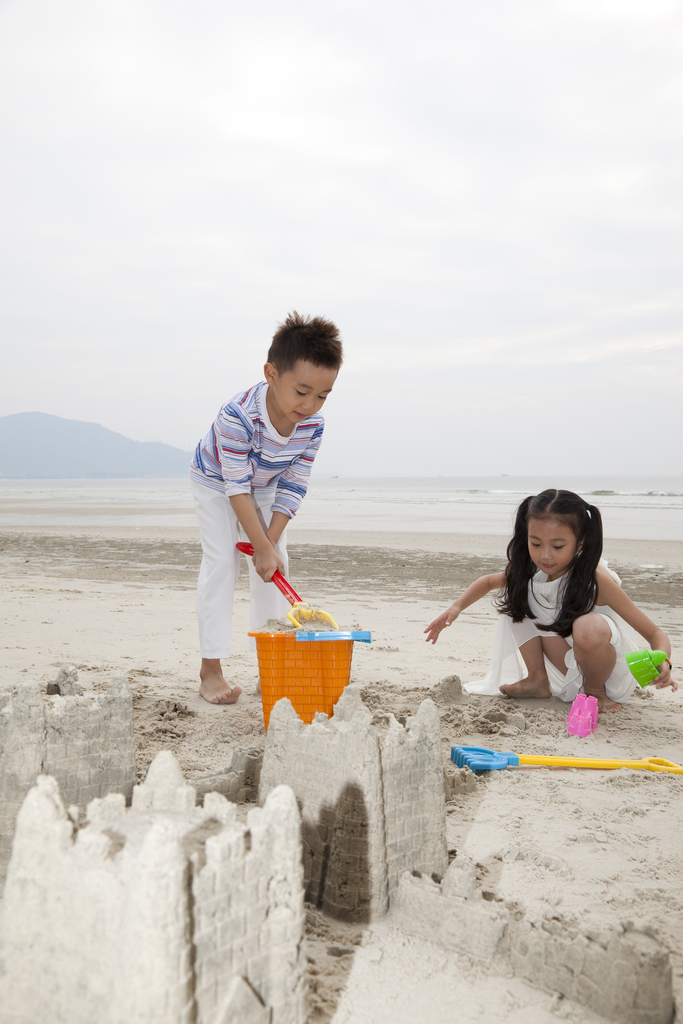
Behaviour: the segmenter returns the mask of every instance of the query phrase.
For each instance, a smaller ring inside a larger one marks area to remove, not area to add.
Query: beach
[[[137,508],[135,525],[109,509],[104,523],[87,503],[73,501],[67,523],[41,509],[37,499],[27,521],[26,508],[1,526],[3,593],[2,686],[30,678],[47,684],[64,664],[75,664],[85,690],[103,691],[114,675],[125,673],[134,692],[138,778],[160,749],[172,750],[188,780],[226,767],[236,749],[264,747],[256,658],[247,643],[248,592],[246,570],[240,578],[235,607],[234,650],[226,675],[244,691],[235,707],[208,706],[197,694],[198,664],[194,594],[201,554],[195,525],[149,522],[155,511]],[[481,775],[470,790],[451,794],[447,806],[448,847],[473,858],[490,899],[524,907],[530,917],[596,931],[628,921],[653,930],[671,950],[675,996],[683,1000],[683,919],[680,893],[683,805],[683,777],[645,772],[520,769]],[[307,600],[331,612],[339,623],[372,630],[372,644],[355,644],[351,680],[360,684],[368,707],[412,715],[425,695],[438,695],[440,682],[455,675],[465,683],[486,673],[497,616],[490,599],[469,608],[433,647],[424,643],[423,629],[475,577],[504,567],[506,533],[447,532],[436,529],[326,529],[301,521],[290,529],[290,580]],[[389,921],[366,926],[343,926],[309,911],[310,1021],[355,1024],[453,1019],[494,1022],[600,1021],[584,1008],[399,931]],[[438,699],[445,767],[451,744],[472,744],[525,753],[637,758],[654,755],[682,762],[683,695],[649,690],[635,693],[619,714],[601,716],[597,731],[585,739],[566,735],[567,706],[558,701],[466,697],[460,702]],[[666,537],[636,538],[608,537],[604,553],[632,598],[671,635],[675,667],[683,654],[683,541]],[[3,510],[12,516],[12,497],[4,494]]]

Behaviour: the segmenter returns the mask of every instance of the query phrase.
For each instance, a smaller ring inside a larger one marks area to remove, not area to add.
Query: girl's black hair
[[[504,590],[497,605],[499,611],[510,616],[515,623],[532,617],[528,597],[528,583],[538,569],[529,555],[528,540],[528,522],[530,518],[555,520],[568,526],[577,537],[577,552],[567,572],[560,610],[556,620],[550,625],[536,624],[539,629],[559,634],[562,638],[569,636],[576,618],[593,610],[597,599],[596,570],[602,554],[603,540],[602,520],[598,508],[589,504],[577,494],[564,490],[548,489],[535,496],[527,497],[517,509],[514,532],[507,549],[508,563],[505,572]]]

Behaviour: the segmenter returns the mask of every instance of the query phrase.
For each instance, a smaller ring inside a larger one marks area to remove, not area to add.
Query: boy
[[[279,325],[272,341],[264,368],[265,380],[236,395],[221,408],[208,434],[199,442],[189,471],[199,523],[203,555],[198,583],[197,606],[202,661],[199,694],[213,704],[235,704],[242,688],[230,687],[224,678],[220,660],[230,655],[233,594],[240,567],[240,556],[235,546],[242,531],[254,546],[254,559],[249,559],[250,587],[250,629],[258,628],[269,618],[283,618],[289,606],[270,581],[277,568],[287,576],[285,526],[297,511],[305,495],[311,468],[322,438],[324,421],[319,411],[331,391],[343,359],[342,345],[336,325],[320,317],[301,317],[295,310]]]

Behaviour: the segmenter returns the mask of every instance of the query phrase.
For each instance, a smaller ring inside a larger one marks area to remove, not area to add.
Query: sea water
[[[516,507],[525,496],[558,485],[577,492],[602,511],[606,537],[658,540],[683,540],[683,476],[569,477],[496,477],[378,478],[314,477],[295,524],[300,529],[391,532],[396,531],[510,535]],[[195,526],[195,519],[188,480],[0,480],[0,524],[43,526]]]
[[[337,478],[316,480],[297,518],[301,527],[333,529],[445,532],[503,535],[511,535],[516,508],[526,496],[557,486],[574,491],[599,508],[603,517],[605,537],[616,538],[683,540],[683,477],[568,477],[563,479],[540,477],[509,477],[356,479]]]

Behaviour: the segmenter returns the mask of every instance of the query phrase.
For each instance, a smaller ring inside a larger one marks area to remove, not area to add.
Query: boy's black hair
[[[562,592],[561,606],[556,621],[549,625],[536,624],[538,629],[555,633],[565,638],[571,634],[575,618],[593,611],[597,598],[596,570],[602,554],[603,540],[602,519],[597,507],[589,504],[577,494],[564,490],[548,489],[535,496],[527,497],[517,509],[514,532],[507,549],[508,564],[505,571],[504,591],[497,605],[499,611],[510,616],[515,623],[532,617],[528,600],[528,584],[537,569],[530,556],[528,546],[528,519],[533,518],[558,521],[571,529],[577,540],[577,552],[567,572]]]
[[[338,329],[334,323],[321,317],[302,316],[293,310],[278,327],[268,352],[267,361],[275,366],[280,374],[293,369],[297,362],[301,360],[309,362],[313,365],[339,369],[343,360],[343,351]]]

